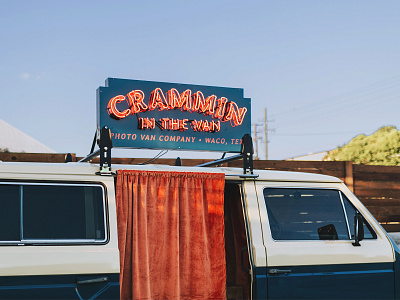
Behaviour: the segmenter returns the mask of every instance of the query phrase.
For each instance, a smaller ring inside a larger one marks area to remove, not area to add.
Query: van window
[[[1,222],[0,231],[0,241],[14,241],[19,239],[20,233],[20,216],[19,193],[19,187],[15,185],[0,185],[0,218]]]
[[[102,242],[106,241],[105,218],[105,205],[103,187],[99,185],[92,185],[70,184],[25,183],[21,184],[0,184],[0,215],[3,224],[8,224],[0,229],[0,242],[41,243],[55,242],[59,243],[84,242],[82,243]]]
[[[350,240],[352,232],[350,228],[354,222],[354,218],[355,210],[347,199],[338,190],[322,189],[303,189],[281,188],[265,188],[264,195],[272,236],[276,240]],[[369,229],[364,231],[373,235]],[[349,221],[352,217],[353,221]]]

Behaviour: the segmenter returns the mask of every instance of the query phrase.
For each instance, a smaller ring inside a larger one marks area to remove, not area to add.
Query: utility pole
[[[265,152],[265,160],[268,160],[268,134],[267,117],[267,108],[264,108],[264,130]]]
[[[265,160],[268,160],[268,135],[269,131],[275,132],[274,131],[276,130],[272,129],[272,130],[268,128],[268,123],[274,121],[269,121],[267,118],[267,108],[264,108],[264,119],[263,121],[259,120],[259,123],[257,123],[251,124],[255,127],[253,128],[254,132],[252,135],[253,137],[253,142],[255,154],[255,159],[260,159],[260,157],[258,154],[259,150],[263,148],[259,148],[258,146],[258,140],[260,140],[265,143],[264,144],[265,148],[264,147],[265,153]]]
[[[255,148],[254,146],[255,150],[255,160],[258,160],[258,145],[257,130],[257,124],[254,124],[254,144]]]

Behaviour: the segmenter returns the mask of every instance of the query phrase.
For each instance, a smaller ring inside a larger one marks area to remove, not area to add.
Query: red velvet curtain
[[[121,266],[120,279],[121,299],[226,299],[226,270],[224,236],[224,174],[208,173],[173,172],[118,170],[116,196],[117,202],[118,234]]]

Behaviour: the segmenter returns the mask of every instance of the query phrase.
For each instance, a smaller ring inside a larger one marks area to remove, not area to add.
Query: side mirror
[[[362,246],[360,245],[362,244],[358,243],[364,239],[364,227],[363,218],[360,212],[358,211],[356,211],[354,218],[354,228],[355,242],[351,244],[354,246]]]

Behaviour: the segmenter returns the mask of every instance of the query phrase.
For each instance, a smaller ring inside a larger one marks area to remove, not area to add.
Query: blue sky
[[[72,152],[80,156],[86,155],[90,148],[96,126],[95,113],[96,90],[109,77],[244,88],[245,96],[252,99],[252,123],[263,123],[265,107],[268,111],[269,131],[268,159],[279,159],[332,149],[344,144],[359,133],[369,134],[386,125],[400,126],[400,1],[339,0],[255,1],[65,1],[10,1],[0,0],[0,118],[60,153]],[[260,142],[260,156],[264,157],[264,145]],[[153,155],[146,151],[137,156]]]

